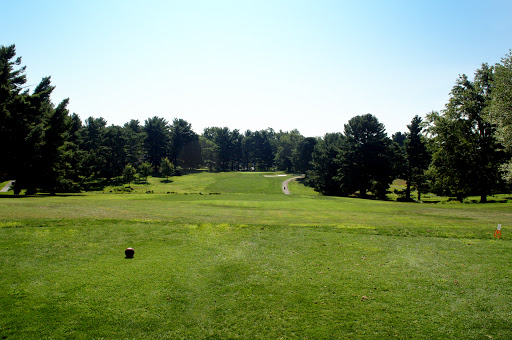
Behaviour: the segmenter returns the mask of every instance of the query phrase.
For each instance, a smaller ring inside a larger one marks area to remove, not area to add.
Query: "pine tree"
[[[130,164],[129,164],[125,166],[123,172],[123,179],[124,183],[128,183],[129,187],[132,181],[133,182],[135,178],[136,174],[136,169]]]
[[[425,138],[421,133],[423,129],[422,124],[422,120],[419,116],[415,116],[412,120],[410,125],[408,125],[409,132],[406,136],[404,144],[406,159],[406,165],[405,169],[406,179],[406,200],[411,200],[411,187],[417,188],[418,196],[418,200],[421,200],[421,194],[426,188],[426,175],[425,173],[430,163],[430,155],[428,152]]]
[[[173,163],[166,157],[165,157],[161,160],[159,170],[161,174],[161,175],[166,176],[166,180],[168,181],[168,177],[171,176],[173,176],[175,173],[175,167]]]

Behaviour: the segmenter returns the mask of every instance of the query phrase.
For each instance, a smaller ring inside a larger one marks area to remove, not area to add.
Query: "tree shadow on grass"
[[[167,183],[165,184],[171,183],[174,181],[169,179],[165,179],[160,181],[162,183]]]
[[[134,184],[145,185],[149,185],[150,183],[146,180],[148,179],[137,179],[133,181]]]
[[[31,195],[27,195],[23,194],[19,195],[0,194],[0,199],[5,199],[9,198],[13,199],[32,198],[36,198],[57,197],[74,197],[85,196],[84,194],[72,193],[74,194],[58,193],[54,195],[53,195],[46,193],[37,193],[39,194]]]

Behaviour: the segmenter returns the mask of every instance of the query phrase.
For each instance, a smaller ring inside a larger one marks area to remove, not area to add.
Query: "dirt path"
[[[285,180],[282,184],[282,188],[283,192],[285,195],[289,195],[290,193],[288,186],[291,181],[301,178],[304,178],[305,176],[306,175],[302,175],[300,176],[295,177]]]
[[[10,187],[14,181],[9,181],[5,186],[5,187],[0,190],[0,192],[8,192],[8,191]]]

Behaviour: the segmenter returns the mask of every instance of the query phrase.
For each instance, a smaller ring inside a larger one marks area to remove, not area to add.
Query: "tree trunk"
[[[406,182],[406,200],[409,201],[411,200],[411,187],[410,182],[408,179]]]
[[[359,194],[360,198],[366,198],[366,194],[367,190],[363,185],[360,189],[360,193]]]

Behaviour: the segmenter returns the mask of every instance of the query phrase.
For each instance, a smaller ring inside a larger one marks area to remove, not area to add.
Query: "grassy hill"
[[[508,230],[512,224],[512,203],[472,204],[428,204],[388,202],[322,196],[296,182],[290,184],[291,195],[281,194],[281,182],[287,178],[273,173],[199,173],[169,179],[149,178],[147,184],[132,184],[131,194],[113,186],[100,192],[64,196],[0,197],[0,336],[7,338],[262,338],[508,338],[512,337],[512,284],[512,247]],[[497,239],[492,235],[498,223],[503,224],[503,238]],[[135,248],[135,258],[124,259],[125,247]]]

